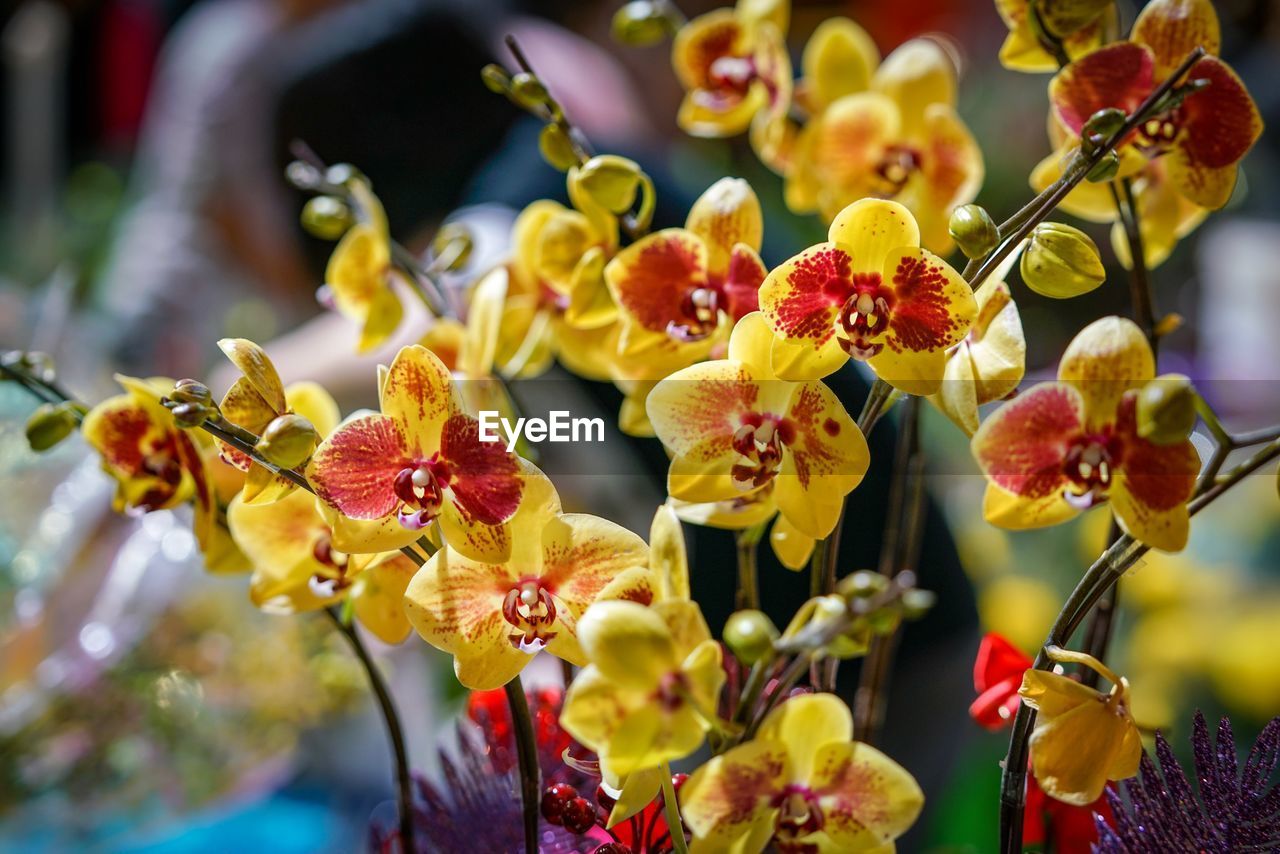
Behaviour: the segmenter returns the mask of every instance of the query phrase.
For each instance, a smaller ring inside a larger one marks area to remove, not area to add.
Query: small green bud
[[[33,451],[40,452],[49,450],[75,432],[78,422],[76,410],[67,403],[56,404],[46,403],[39,406],[27,420],[25,431],[28,444]]]
[[[887,589],[889,581],[885,576],[877,572],[866,570],[860,570],[841,579],[837,585],[837,592],[846,599],[870,597]]]
[[[1120,163],[1119,155],[1114,151],[1110,151],[1090,170],[1086,177],[1090,183],[1103,183],[1111,180],[1118,174]]]
[[[1082,128],[1081,133],[1082,148],[1088,153],[1111,138],[1123,125],[1127,119],[1127,115],[1124,111],[1114,107],[1109,107],[1100,110],[1091,115]]]
[[[1031,290],[1046,297],[1062,299],[1078,296],[1096,289],[1105,279],[1105,273],[1096,244],[1088,235],[1076,228],[1058,223],[1045,222],[1034,228],[1021,260],[1020,270],[1025,283]]]
[[[612,36],[619,43],[634,47],[642,47],[654,45],[668,38],[672,33],[674,28],[665,3],[646,0],[633,0],[622,7],[616,12],[612,20]]]
[[[256,446],[257,450],[270,462],[283,468],[293,468],[305,462],[311,455],[319,438],[314,426],[306,419],[296,414],[288,413],[275,418],[268,424]]]
[[[879,636],[887,636],[893,633],[901,623],[902,615],[897,607],[886,607],[867,615],[868,624],[872,633]]]
[[[911,588],[902,592],[900,603],[904,620],[911,620],[921,619],[934,605],[937,597],[932,591],[915,588]]]
[[[1137,428],[1139,436],[1154,444],[1163,446],[1181,443],[1188,438],[1196,422],[1196,394],[1189,378],[1180,374],[1165,374],[1146,383],[1139,392],[1136,403]]]
[[[325,179],[330,184],[341,186],[345,186],[358,179],[365,180],[363,175],[354,165],[347,163],[339,163],[331,166],[326,170]]]
[[[615,155],[599,155],[592,158],[576,170],[571,179],[596,202],[612,213],[620,214],[629,210],[634,203],[641,180],[642,172],[638,164],[631,160]]]
[[[451,222],[443,225],[437,232],[432,242],[432,252],[436,262],[443,270],[456,271],[465,266],[473,250],[473,237],[469,228],[461,222]]]
[[[778,630],[767,615],[757,610],[741,610],[731,615],[725,625],[722,637],[725,644],[734,655],[744,664],[752,665],[758,662],[771,660],[774,654],[773,644],[779,636]]]
[[[487,64],[481,71],[481,78],[486,88],[497,94],[508,94],[511,86],[511,79],[506,70],[497,64]]]
[[[577,153],[568,135],[559,124],[552,123],[545,126],[542,130],[539,137],[539,146],[542,156],[547,163],[563,173],[578,163]]]
[[[551,99],[544,84],[534,75],[527,72],[519,72],[511,80],[510,95],[518,104],[527,109],[545,105]]]
[[[1113,4],[1113,0],[1038,0],[1036,9],[1041,24],[1049,34],[1059,39],[1063,39],[1070,36],[1096,21],[1103,12]]]
[[[193,379],[182,379],[176,383],[168,398],[178,403],[192,403],[208,405],[212,403],[212,394],[209,388],[203,384]]]
[[[986,210],[977,204],[968,204],[956,208],[951,215],[949,223],[949,232],[965,256],[971,259],[983,257],[995,248],[999,242],[998,228]]]
[[[205,421],[217,414],[217,408],[194,402],[181,403],[168,398],[162,398],[161,403],[169,409],[177,426],[186,429],[192,429],[200,427]]]
[[[337,240],[348,230],[353,223],[352,213],[348,206],[338,198],[330,196],[317,196],[308,200],[304,206],[300,219],[305,230],[311,235],[326,240]]]

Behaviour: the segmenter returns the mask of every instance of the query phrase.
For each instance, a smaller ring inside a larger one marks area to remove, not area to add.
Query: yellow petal
[[[1075,517],[1081,512],[1071,505],[1058,493],[1035,499],[1029,499],[1010,492],[989,482],[984,493],[983,508],[984,519],[989,523],[1008,530],[1021,530],[1056,525]]]
[[[754,377],[763,380],[770,380],[774,378],[772,363],[775,337],[762,312],[756,311],[743,316],[735,325],[728,344],[728,359],[746,364]]]
[[[1075,336],[1065,351],[1059,364],[1058,380],[1073,384],[1084,398],[1086,419],[1089,426],[1096,427],[1113,421],[1119,401],[1125,392],[1154,378],[1155,364],[1153,354],[1144,334],[1134,322],[1125,318],[1111,316],[1094,321]]]
[[[385,341],[396,330],[404,316],[399,300],[389,286],[390,260],[390,247],[385,235],[372,225],[360,223],[348,230],[336,247],[326,270],[326,281],[332,290],[337,310],[362,326],[358,352],[367,352]]]
[[[640,770],[627,776],[607,820],[606,827],[610,828],[644,810],[660,793],[663,773],[659,768]]]
[[[844,208],[834,220],[829,228],[829,240],[853,256],[853,270],[863,272],[876,272],[885,271],[889,261],[896,258],[900,250],[920,246],[920,235],[915,219],[907,208],[893,201],[877,199],[863,199]]]
[[[420,538],[424,532],[407,529],[401,525],[395,515],[373,520],[354,519],[344,516],[326,503],[318,499],[314,499],[322,516],[331,528],[334,548],[349,554],[364,554],[394,551],[411,544]]]
[[[822,834],[832,842],[829,851],[863,851],[885,845],[889,846],[915,823],[923,807],[924,795],[913,776],[892,759],[870,745],[856,742],[827,743],[819,749],[811,782],[824,818]]]
[[[305,586],[310,576],[321,572],[324,567],[314,558],[317,542],[328,538],[328,528],[316,507],[316,498],[299,490],[276,502],[260,505],[250,505],[237,498],[228,506],[227,517],[232,536],[239,547],[255,568],[255,600],[257,604],[284,592],[283,588],[291,586]]]
[[[699,766],[680,789],[681,814],[695,836],[691,852],[762,852],[774,833],[777,808],[772,802],[793,778],[787,766],[786,752],[779,742],[758,738],[735,747]]]
[[[941,384],[947,361],[945,351],[935,350],[917,352],[907,351],[896,352],[887,348],[867,361],[878,377],[898,389],[909,394],[927,396],[936,393]]]
[[[504,301],[507,295],[508,277],[505,267],[497,267],[481,279],[472,290],[467,316],[466,333],[459,353],[458,368],[466,378],[481,378],[489,376],[492,372],[499,342],[500,329],[503,318]]]
[[[914,131],[923,121],[926,107],[932,104],[956,105],[956,73],[953,61],[938,42],[929,38],[915,38],[906,42],[894,50],[876,70],[871,84],[872,88],[894,99],[901,110],[904,136],[914,136]]]
[[[803,533],[816,538],[826,537],[834,527],[845,496],[859,484],[869,465],[870,456],[866,441],[853,419],[833,392],[820,382],[813,381],[797,387],[788,410],[788,418],[796,432],[795,438],[784,448],[782,469],[775,479],[774,495],[781,512]]]
[[[699,748],[705,737],[701,721],[687,703],[683,703],[673,710],[664,709],[658,704],[646,703],[624,717],[602,750],[602,755],[607,755],[609,764],[619,775],[627,775],[687,756]]]
[[[796,571],[800,571],[807,567],[816,542],[814,538],[801,532],[786,516],[779,514],[775,520],[770,531],[770,542],[776,556],[786,568]]]
[[[770,484],[760,489],[741,496],[721,501],[694,503],[673,499],[667,500],[681,520],[692,524],[731,530],[741,530],[766,521],[777,512]]]
[[[353,598],[355,617],[372,633],[386,644],[398,644],[405,640],[412,631],[412,627],[405,613],[404,598],[406,588],[418,569],[407,556],[397,553],[363,570],[356,577],[350,594]]]
[[[429,329],[417,343],[432,352],[451,372],[458,369],[460,354],[467,328],[457,321],[450,318],[440,318],[433,321]]]
[[[690,595],[688,562],[682,527],[674,509],[668,502],[658,507],[651,525],[650,536],[650,564],[654,571],[658,588],[658,594],[661,599],[688,599]]]
[[[937,392],[927,399],[971,438],[979,427],[976,373],[968,342],[963,342],[948,356],[942,382]]]
[[[1017,306],[1010,297],[1008,286],[1002,282],[989,280],[975,294],[979,309],[969,350],[973,360],[977,401],[980,405],[1001,399],[1017,388],[1025,373],[1026,342]]]
[[[290,384],[285,390],[286,405],[289,410],[307,419],[322,438],[334,430],[341,419],[340,411],[332,396],[319,383],[304,381]]]
[[[576,618],[581,616],[613,581],[629,570],[649,565],[649,549],[642,539],[632,532],[608,520],[587,514],[563,514],[544,525],[540,538],[542,552],[540,578],[554,594],[561,608]]]
[[[268,404],[278,413],[286,409],[285,391],[276,369],[262,348],[253,342],[242,338],[225,338],[218,341],[218,346]]]
[[[1119,715],[1105,703],[1092,698],[1061,714],[1040,717],[1030,740],[1032,770],[1040,787],[1054,799],[1084,807],[1101,796],[1111,773],[1119,771],[1130,776],[1136,772],[1141,753],[1141,742],[1129,734],[1136,729],[1127,712]]]
[[[402,348],[391,365],[383,385],[381,410],[383,414],[395,420],[408,449],[425,458],[439,450],[441,430],[445,422],[456,409],[449,372],[436,356],[422,346],[413,345]]]
[[[790,778],[797,781],[809,781],[813,779],[820,750],[824,745],[850,741],[853,733],[852,715],[845,703],[833,694],[819,693],[792,697],[784,701],[765,718],[757,733],[756,740],[778,742],[784,745],[789,760]]]
[[[817,349],[806,342],[799,343],[776,335],[771,348],[771,369],[776,376],[783,380],[798,381],[822,379],[845,365],[849,357],[834,336],[827,338]]]
[[[1153,0],[1142,8],[1132,27],[1130,40],[1151,47],[1155,59],[1154,80],[1162,81],[1169,77],[1190,51],[1201,46],[1210,55],[1218,55],[1221,39],[1218,17],[1211,0]]]
[[[604,269],[607,259],[605,251],[600,246],[594,246],[585,252],[572,273],[570,281],[569,304],[564,313],[564,319],[569,325],[579,329],[598,329],[611,323],[618,317],[618,308],[608,290],[604,277]]]
[[[1129,479],[1123,467],[1116,472],[1115,479],[1109,491],[1109,500],[1116,519],[1124,532],[1143,543],[1166,552],[1178,552],[1185,548],[1189,537],[1190,520],[1188,508],[1185,502],[1166,508],[1155,508],[1134,498],[1129,485]]]
[[[730,253],[736,244],[743,243],[758,252],[761,246],[763,230],[763,217],[758,198],[748,182],[742,179],[725,177],[719,180],[706,190],[693,205],[686,220],[686,229],[700,236],[706,244],[708,253],[707,268],[713,274],[722,275],[728,270]]]
[[[862,28],[848,18],[834,17],[825,20],[815,29],[804,49],[802,64],[808,108],[816,114],[840,97],[865,90],[869,87],[873,73],[879,62],[879,52],[874,42]]]
[[[649,691],[655,688],[662,677],[677,670],[679,662],[670,630],[660,615],[651,609],[637,603],[624,601],[602,601],[592,605],[578,622],[578,638],[591,663],[606,678],[622,687],[638,691]]]

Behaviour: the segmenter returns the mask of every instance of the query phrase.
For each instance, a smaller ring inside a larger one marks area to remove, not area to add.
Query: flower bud
[[[170,412],[177,426],[186,429],[198,428],[208,419],[217,415],[218,411],[216,407],[194,402],[181,402],[165,397],[160,401]]]
[[[353,223],[352,213],[346,204],[333,196],[317,196],[308,200],[304,206],[300,218],[304,229],[313,236],[327,240],[338,240]]]
[[[577,164],[577,153],[568,135],[559,124],[553,123],[545,126],[542,130],[539,137],[539,148],[544,160],[554,168],[563,172]]]
[[[900,603],[904,619],[911,620],[921,619],[936,603],[936,594],[931,591],[916,588],[912,588],[902,592]]]
[[[871,632],[878,636],[884,637],[893,633],[901,623],[902,615],[899,609],[895,607],[886,607],[868,614],[867,619]]]
[[[64,440],[76,430],[78,422],[75,409],[67,403],[56,404],[46,403],[39,406],[27,420],[25,430],[28,443],[33,451],[42,452],[52,448]]]
[[[340,186],[344,186],[358,179],[364,179],[363,175],[354,165],[347,163],[338,163],[327,168],[325,175],[325,179],[328,183]]]
[[[1090,183],[1103,183],[1111,180],[1118,174],[1120,163],[1118,154],[1114,151],[1110,151],[1087,173],[1086,178]]]
[[[1185,441],[1189,436],[1196,422],[1196,394],[1189,378],[1180,374],[1167,374],[1155,378],[1144,385],[1138,394],[1136,405],[1137,430],[1140,437],[1158,445],[1172,445]]]
[[[507,94],[511,85],[511,79],[506,70],[497,64],[488,64],[482,68],[481,73],[482,82],[491,91],[497,94]]]
[[[1101,14],[1112,5],[1113,0],[1038,0],[1036,10],[1040,23],[1049,34],[1059,39],[1068,37],[1096,21]]]
[[[654,45],[666,39],[674,31],[673,22],[669,16],[667,4],[662,2],[649,2],[649,0],[633,0],[622,7],[616,12],[612,20],[612,36],[619,43],[634,47],[642,47]]]
[[[572,180],[596,202],[612,213],[620,214],[629,210],[634,203],[643,173],[634,161],[615,155],[599,155],[590,159],[578,169]]]
[[[956,208],[951,214],[948,231],[966,257],[973,259],[985,256],[999,244],[998,228],[986,210],[977,204],[968,204]]]
[[[432,252],[436,262],[443,270],[456,271],[465,266],[470,257],[474,245],[471,230],[462,222],[451,222],[443,225],[437,232],[432,242]]]
[[[732,614],[726,623],[723,632],[723,641],[732,653],[744,664],[753,665],[758,662],[771,660],[774,654],[774,642],[779,636],[778,630],[767,615],[757,610],[742,610]]]
[[[306,419],[296,414],[288,413],[275,418],[267,425],[256,448],[268,461],[283,468],[293,468],[305,462],[311,455],[319,438],[314,426]]]
[[[846,599],[870,597],[887,589],[889,581],[885,576],[877,572],[866,570],[860,570],[841,579],[837,585],[837,592]]]
[[[185,403],[208,404],[212,403],[212,395],[210,389],[202,383],[192,379],[182,379],[176,383],[168,398],[178,403]]]
[[[6,352],[0,359],[5,365],[16,369],[29,375],[39,381],[47,383],[52,382],[56,379],[56,370],[54,361],[50,355],[41,351],[27,351],[14,350]]]
[[[519,105],[526,108],[535,108],[546,104],[550,98],[549,94],[544,84],[534,75],[527,72],[519,72],[511,80],[509,94]]]
[[[1090,153],[1094,148],[1104,143],[1120,130],[1127,119],[1127,115],[1124,111],[1114,107],[1109,107],[1097,111],[1091,115],[1082,128],[1081,135],[1082,146],[1086,153]]]
[[[1105,272],[1095,243],[1088,235],[1073,227],[1058,223],[1045,222],[1035,228],[1021,259],[1020,271],[1025,284],[1034,292],[1050,298],[1064,299],[1087,293],[1097,288],[1105,280]]]

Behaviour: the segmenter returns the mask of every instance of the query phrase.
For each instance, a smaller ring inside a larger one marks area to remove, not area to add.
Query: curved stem
[[[764,530],[764,523],[735,532],[735,542],[737,555],[738,585],[736,596],[736,608],[740,610],[745,609],[758,609],[760,605],[758,585],[758,545]]]
[[[662,778],[662,787],[664,806],[664,814],[667,822],[673,853],[678,854],[688,854],[688,849],[676,794],[672,778],[672,773],[668,762],[663,762],[660,767]]]
[[[383,677],[353,625],[344,621],[336,609],[331,607],[324,610],[337,630],[344,636],[364,669],[372,691],[378,703],[394,756],[398,793],[399,827],[402,851],[406,854],[413,854],[417,851],[412,810],[412,781],[402,725],[394,703]]]
[[[504,686],[511,714],[516,744],[522,796],[525,844],[526,854],[538,854],[538,841],[540,770],[537,752],[536,737],[534,732],[529,708],[520,678],[518,674]]]

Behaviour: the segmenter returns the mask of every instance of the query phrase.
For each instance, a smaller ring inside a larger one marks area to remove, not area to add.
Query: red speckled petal
[[[686,454],[710,439],[723,439],[726,448],[734,433],[742,424],[741,416],[760,408],[763,384],[758,383],[744,364],[727,360],[720,360],[697,364],[673,373],[654,387],[646,401],[646,409],[658,437],[669,450],[676,454]],[[768,383],[780,387],[783,383]]]
[[[914,249],[890,258],[884,272],[885,279],[891,281],[895,297],[885,346],[890,350],[918,352],[944,350],[959,342],[968,332],[977,313],[977,305],[971,288],[958,273],[944,261],[926,250]]]
[[[842,498],[859,484],[870,462],[868,446],[856,424],[834,393],[819,381],[804,383],[796,389],[788,416],[796,431],[796,438],[787,447],[787,456],[782,472],[777,476],[775,494],[780,508],[793,525],[806,535],[817,538],[828,535],[838,516]]]
[[[220,410],[227,420],[259,436],[271,421],[284,411],[284,406],[276,411],[247,377],[240,377],[231,387],[221,401]],[[220,440],[216,440],[223,461],[243,471],[249,471],[254,464],[249,456]]]
[[[840,308],[853,292],[853,260],[848,253],[828,242],[807,249],[776,268],[766,278],[759,291],[760,306],[771,327],[787,339],[808,341],[814,348],[819,347],[834,336],[835,321]]]
[[[380,415],[371,415],[352,420],[335,431],[319,446],[308,467],[307,474],[319,497],[347,516],[358,519],[379,519],[394,512],[400,503],[393,490],[394,479],[399,472],[411,463],[400,428],[393,419]]]
[[[737,244],[730,255],[728,270],[723,287],[727,303],[724,307],[732,319],[736,321],[759,308],[759,290],[768,272],[756,251],[746,244]]]
[[[542,534],[543,554],[540,577],[543,583],[567,609],[574,618],[580,617],[608,586],[630,569],[647,566],[649,549],[641,537],[610,521],[586,514],[565,514],[554,520],[545,527]]]
[[[919,815],[924,801],[923,793],[911,774],[883,753],[866,744],[848,741],[825,744],[818,752],[811,784],[823,813],[822,833],[835,844],[831,850],[859,851],[890,843],[912,826]]]
[[[479,422],[467,415],[457,413],[446,422],[441,439],[441,454],[452,475],[450,483],[454,501],[465,517],[490,526],[510,519],[519,506],[523,488],[523,480],[518,458],[507,451],[501,442],[481,442],[479,436]]]
[[[670,322],[688,323],[681,308],[685,298],[692,289],[707,286],[707,250],[701,238],[685,229],[667,229],[643,238],[620,252],[606,267],[605,276],[610,289],[621,308],[647,330],[665,334]]]
[[[1257,140],[1263,129],[1263,123],[1255,104],[1245,87],[1229,66],[1214,57],[1206,57],[1197,62],[1188,74],[1189,78],[1209,80],[1208,87],[1188,96],[1176,114],[1181,130],[1170,167],[1171,178],[1180,191],[1192,201],[1204,207],[1217,209],[1228,201],[1235,182],[1235,167]]]
[[[1155,59],[1154,80],[1164,81],[1195,47],[1202,46],[1209,55],[1217,55],[1220,47],[1220,25],[1211,0],[1153,0],[1143,7],[1132,27],[1130,40],[1150,47]]]
[[[450,373],[440,359],[424,347],[413,345],[401,349],[388,370],[380,395],[382,413],[398,421],[413,455],[427,458],[439,448],[441,428],[446,420],[457,408],[453,395]]]
[[[1054,495],[1062,490],[1067,481],[1063,471],[1063,463],[1070,442],[1080,434],[1083,426],[1083,402],[1077,389],[1063,383],[1043,383],[1005,404],[981,424],[971,443],[972,454],[989,479],[998,486],[1025,499],[1038,499]]]
[[[756,740],[738,746],[699,767],[680,790],[682,815],[695,835],[695,850],[714,851],[762,851],[773,834],[777,808],[770,804],[774,796],[781,793],[789,780],[786,752],[781,742]]]
[[[1136,392],[1129,392],[1118,407],[1116,431],[1124,450],[1111,491],[1112,508],[1124,529],[1134,537],[1154,547],[1168,551],[1178,551],[1185,547],[1189,531],[1189,515],[1186,505],[1193,493],[1200,464],[1199,455],[1190,440],[1167,446],[1156,445],[1138,437],[1136,429]]]
[[[1097,50],[1070,64],[1055,76],[1049,85],[1049,95],[1054,112],[1060,121],[1073,133],[1079,133],[1085,123],[1098,110],[1114,106],[1130,114],[1150,93],[1155,86],[1153,75],[1154,60],[1150,48],[1127,42],[1121,42]]]
[[[745,244],[748,249],[758,252],[762,242],[763,218],[758,198],[748,182],[740,178],[725,177],[719,180],[705,191],[693,205],[686,220],[686,229],[702,238],[708,248],[708,269],[714,276],[725,276],[730,263],[730,253],[739,244]]]

